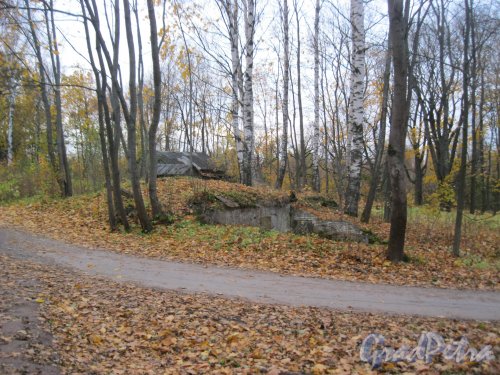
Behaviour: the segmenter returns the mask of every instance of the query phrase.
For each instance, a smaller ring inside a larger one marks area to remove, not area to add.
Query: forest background
[[[387,257],[393,260],[403,259],[407,204],[449,211],[457,207],[454,252],[459,255],[461,219],[465,208],[471,213],[496,213],[499,205],[499,66],[498,3],[485,0],[445,1],[389,1],[389,12],[385,1],[279,1],[271,4],[249,0],[113,2],[1,0],[0,86],[0,200],[7,201],[28,197],[68,196],[106,189],[110,228],[130,228],[121,195],[122,184],[128,179],[142,231],[150,232],[153,220],[168,216],[168,209],[156,195],[155,150],[205,152],[234,180],[249,185],[266,185],[281,189],[322,192],[336,200],[346,213],[368,223],[374,204],[392,224]],[[149,202],[144,202],[144,189],[148,192]]]

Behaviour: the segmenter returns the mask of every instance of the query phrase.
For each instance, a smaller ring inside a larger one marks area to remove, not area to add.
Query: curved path
[[[150,259],[114,253],[106,250],[93,250],[30,234],[14,229],[0,228],[0,252],[15,257],[43,263],[60,265],[90,274],[103,276],[119,282],[133,282],[148,287],[214,294],[230,297],[242,298],[261,303],[322,307],[342,310],[363,311],[378,313],[401,314],[466,319],[489,320],[500,320],[500,292],[474,291],[396,286],[289,276],[283,276],[275,273]]]

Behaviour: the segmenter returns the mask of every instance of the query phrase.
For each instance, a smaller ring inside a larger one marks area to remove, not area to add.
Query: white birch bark
[[[351,18],[352,40],[351,73],[351,81],[349,107],[349,132],[350,148],[348,170],[348,184],[346,192],[345,201],[344,212],[352,216],[357,216],[358,212],[358,205],[360,194],[360,182],[362,162],[363,138],[363,98],[365,70],[365,43],[364,20],[364,9],[363,0],[351,0]]]
[[[243,107],[244,113],[244,146],[245,150],[244,167],[243,173],[244,177],[243,182],[247,185],[252,186],[252,172],[254,168],[253,163],[254,135],[254,122],[253,99],[253,64],[254,44],[253,40],[254,36],[255,22],[255,0],[244,0],[245,16],[245,36],[246,40],[245,49],[245,57],[244,90],[245,91]]]
[[[238,8],[237,0],[226,0],[225,4],[224,4],[228,19],[229,37],[231,48],[231,67],[232,103],[231,111],[233,132],[235,141],[240,178],[240,182],[243,182],[243,162],[244,158],[243,135],[240,129],[239,124],[239,72],[241,68],[239,56]]]
[[[315,10],[314,33],[314,96],[314,112],[313,147],[313,153],[312,157],[313,167],[313,191],[319,192],[321,188],[319,170],[319,140],[320,136],[319,131],[319,107],[320,103],[319,92],[319,24],[320,2],[316,0]]]

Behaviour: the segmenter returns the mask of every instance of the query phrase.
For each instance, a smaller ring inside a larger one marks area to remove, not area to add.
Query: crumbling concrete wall
[[[280,232],[292,232],[305,235],[314,233],[321,237],[333,240],[368,243],[368,236],[359,228],[354,224],[344,221],[325,221],[305,211],[295,209],[289,204],[282,206],[259,206],[251,208],[241,208],[236,204],[225,202],[226,209],[213,210],[206,212],[202,215],[202,220],[208,224],[243,225],[257,227],[267,230],[276,230]]]

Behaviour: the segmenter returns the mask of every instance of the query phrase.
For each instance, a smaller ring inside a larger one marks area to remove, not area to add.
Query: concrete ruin
[[[369,236],[358,227],[350,222],[344,221],[332,221],[322,220],[310,213],[299,209],[294,208],[291,204],[286,204],[279,206],[273,206],[259,205],[249,208],[240,207],[236,202],[224,198],[219,200],[224,205],[224,209],[215,209],[204,212],[201,216],[202,221],[209,224],[242,225],[258,227],[264,230],[275,230],[281,232],[291,232],[304,235],[314,233],[323,238],[340,241],[348,241],[365,243],[369,243]]]

